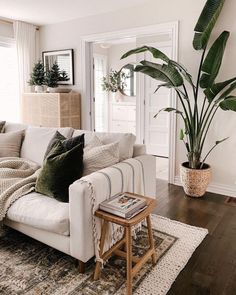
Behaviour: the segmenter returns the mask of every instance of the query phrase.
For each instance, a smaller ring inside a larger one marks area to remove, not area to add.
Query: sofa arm
[[[70,251],[72,256],[86,263],[94,254],[93,236],[92,225],[91,205],[89,196],[90,192],[88,186],[84,183],[79,181],[75,181],[69,188],[69,206],[70,228]]]
[[[145,154],[147,155],[144,155],[133,158],[141,162],[142,164],[144,176],[144,191],[146,196],[149,197],[156,198],[156,161],[154,156]]]
[[[143,144],[135,144],[133,148],[133,158],[136,157],[143,155],[147,154],[146,153],[146,146]]]
[[[78,180],[72,184],[69,189],[69,203],[70,225],[70,250],[72,256],[84,262],[85,262],[94,256],[93,232],[92,223],[92,215],[90,195],[90,190],[87,184],[82,181]],[[144,175],[144,187],[145,195],[151,197],[155,198],[156,194],[156,176],[155,178],[156,168],[154,156],[144,155],[134,158],[141,163]],[[99,171],[94,173],[92,178],[96,178],[96,185],[103,186],[107,186],[107,180],[104,176],[104,174]],[[120,192],[120,186],[115,182],[110,185],[113,187],[111,197]],[[102,169],[107,174],[116,172],[119,177],[119,172],[115,169],[109,172],[109,169]],[[100,203],[105,200],[107,196],[100,195],[96,196],[99,198],[98,203]]]

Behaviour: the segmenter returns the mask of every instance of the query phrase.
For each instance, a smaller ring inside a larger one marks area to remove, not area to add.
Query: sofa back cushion
[[[136,136],[130,133],[111,133],[97,132],[93,132],[86,130],[74,130],[73,137],[85,133],[85,147],[89,142],[92,138],[94,134],[101,140],[104,145],[112,143],[119,142],[119,161],[122,161],[129,158],[132,158],[133,154],[133,147],[136,140]]]
[[[21,157],[24,158],[31,160],[41,165],[43,164],[44,156],[50,141],[55,134],[57,130],[63,135],[67,138],[71,137],[73,130],[72,128],[62,128],[32,127],[28,127],[25,131],[25,137],[22,145],[21,152]]]
[[[24,131],[16,131],[18,132],[1,133],[0,136],[0,157],[18,157],[20,156],[20,152]]]
[[[6,122],[4,127],[4,131],[5,133],[19,131],[25,130],[29,127],[25,124],[17,123]]]

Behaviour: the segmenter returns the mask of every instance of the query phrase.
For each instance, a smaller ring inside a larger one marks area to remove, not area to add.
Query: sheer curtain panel
[[[18,66],[19,78],[20,98],[24,92],[31,92],[31,89],[27,82],[28,82],[30,78],[30,74],[33,66],[36,61],[36,27],[31,24],[19,21],[14,21],[14,33],[16,42],[17,56]]]

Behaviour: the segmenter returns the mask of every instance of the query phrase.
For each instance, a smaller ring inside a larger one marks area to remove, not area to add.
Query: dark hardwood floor
[[[185,223],[196,226],[207,228],[210,232],[205,239],[192,256],[187,265],[179,275],[168,294],[169,295],[236,295],[236,207],[231,205],[225,204],[226,197],[224,196],[208,193],[202,199],[194,199],[185,196],[182,187],[171,185],[164,181],[157,180],[157,197],[158,205],[154,213]]]

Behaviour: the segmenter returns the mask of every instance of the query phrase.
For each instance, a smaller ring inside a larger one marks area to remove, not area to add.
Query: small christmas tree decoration
[[[45,80],[45,85],[47,85],[49,87],[54,88],[58,86],[58,82],[60,81],[61,73],[60,75],[60,70],[58,64],[56,62],[52,65],[51,69],[47,70]]]
[[[29,82],[28,82],[30,86],[40,86],[44,85],[45,79],[45,74],[43,62],[39,61],[34,65],[32,73],[30,74],[30,78]]]
[[[58,82],[63,81],[68,81],[69,79],[67,74],[66,71],[60,71],[60,69],[57,63],[55,62],[52,66],[50,70],[47,70],[45,78],[45,85],[46,85],[51,88],[56,88],[58,86]]]

